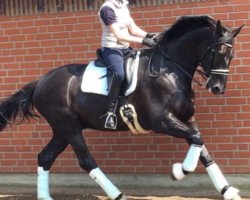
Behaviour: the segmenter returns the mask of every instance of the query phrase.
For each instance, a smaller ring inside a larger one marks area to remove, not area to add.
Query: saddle
[[[83,92],[101,94],[107,96],[111,78],[113,73],[112,73],[110,69],[105,65],[101,49],[97,49],[96,54],[97,59],[89,63],[83,75],[83,79],[82,83],[81,88]],[[124,63],[125,73],[125,79],[124,84],[122,87],[122,92],[121,92],[123,96],[126,96],[133,92],[136,86],[137,80],[137,75],[140,51],[135,51],[131,49],[131,52],[127,55],[125,55]]]
[[[86,68],[85,73],[84,71],[83,78],[81,88],[83,92],[90,93],[99,94],[103,95],[108,96],[109,81],[108,80],[112,77],[112,73],[104,63],[101,49],[96,50],[97,59],[91,62]],[[136,89],[137,81],[137,76],[139,65],[140,51],[133,51],[125,60],[125,71],[126,79],[125,84],[122,88],[127,88],[122,91],[122,95],[126,97],[130,94]],[[142,128],[139,123],[136,111],[133,105],[127,102],[123,102],[125,103],[119,108],[122,119],[127,125],[131,131],[131,132],[135,134],[143,133],[145,134],[150,132]]]
[[[104,62],[102,51],[100,48],[96,50],[96,55],[97,59],[94,61],[96,66],[99,67],[106,67],[105,63]]]
[[[130,52],[128,55],[125,55],[124,64],[125,71],[127,83],[130,84],[131,82],[131,78],[134,71],[133,70],[133,66],[129,65],[132,63],[128,61],[131,59],[135,59],[137,54],[137,51],[133,50],[135,49],[130,48],[131,51]],[[96,66],[99,67],[108,67],[105,64],[102,53],[102,51],[101,49],[97,49],[96,51],[96,55],[97,59],[94,61]],[[110,76],[112,75],[112,72],[107,68]]]

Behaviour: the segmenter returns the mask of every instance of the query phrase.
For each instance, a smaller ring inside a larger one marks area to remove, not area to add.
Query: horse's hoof
[[[182,163],[175,163],[174,165],[173,163],[172,170],[172,175],[171,179],[175,181],[178,180],[182,180],[185,176],[185,175],[182,168]]]
[[[51,197],[47,197],[49,198],[38,198],[38,200],[55,200]]]
[[[241,200],[241,198],[238,193],[239,193],[239,190],[238,189],[231,186],[230,186],[223,195],[224,199],[227,200]]]
[[[231,199],[234,200],[241,200],[241,197],[237,194]]]
[[[171,173],[170,177],[172,181],[177,181],[178,179],[173,175],[175,174]]]
[[[127,196],[123,195],[119,200],[129,200]]]

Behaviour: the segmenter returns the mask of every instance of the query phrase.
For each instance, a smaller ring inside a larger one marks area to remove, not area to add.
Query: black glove
[[[156,40],[152,38],[145,37],[142,42],[142,44],[146,45],[150,47],[155,47],[157,44]]]
[[[147,33],[146,36],[146,38],[154,38],[158,35],[155,33]]]

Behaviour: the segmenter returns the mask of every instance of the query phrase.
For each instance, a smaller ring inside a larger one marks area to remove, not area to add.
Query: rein
[[[213,68],[213,64],[215,51],[215,46],[219,44],[222,44],[227,46],[228,47],[233,48],[233,46],[231,43],[234,41],[231,39],[219,38],[218,41],[208,46],[208,47],[204,52],[201,57],[201,60],[209,53],[209,58],[213,58],[211,60],[211,64],[209,68],[209,70],[205,70],[206,68],[202,65],[201,61],[199,62],[198,66],[199,65],[206,71],[205,72],[196,68],[196,70],[202,77],[204,79],[207,81],[210,79],[211,75],[221,75],[228,76],[229,74],[229,69],[211,69]],[[201,83],[187,72],[181,65],[187,66],[187,67],[191,69],[193,67],[190,65],[185,64],[182,62],[174,60],[165,52],[164,51],[162,47],[162,44],[160,43],[161,48],[159,48],[159,44],[155,47],[150,59],[148,67],[148,72],[151,77],[158,77],[159,72],[157,72],[152,68],[150,66],[152,59],[153,56],[156,51],[165,57],[192,80],[193,80],[200,86],[204,88],[206,86],[205,85]],[[234,51],[231,51],[231,55],[232,53]],[[154,74],[150,73],[153,72]]]
[[[155,52],[156,51],[162,55],[166,58],[172,63],[180,70],[191,79],[195,81],[199,86],[204,87],[205,87],[205,85],[201,83],[187,72],[181,65],[179,64],[184,65],[190,68],[193,66],[185,64],[184,63],[175,61],[172,59],[171,59],[169,55],[162,50],[162,48],[154,48],[154,50],[151,56],[148,67],[148,72],[150,76],[155,78],[158,77],[159,74],[160,73],[151,68],[150,67],[151,62],[153,55]],[[195,70],[205,79],[207,79],[206,74],[207,73],[198,69]],[[151,72],[151,70],[154,73],[153,75]]]

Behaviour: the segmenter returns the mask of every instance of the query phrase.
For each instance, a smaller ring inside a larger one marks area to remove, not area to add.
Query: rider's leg
[[[112,77],[109,89],[108,100],[109,106],[107,112],[107,117],[105,123],[105,128],[116,129],[117,123],[116,110],[120,93],[122,82],[118,77],[116,73],[115,72]]]
[[[122,84],[125,76],[124,73],[124,60],[123,55],[121,51],[117,49],[105,48],[103,48],[103,56],[105,63],[110,70],[112,71],[113,75],[111,80],[110,89],[109,87],[108,102],[109,106],[107,112],[107,117],[105,121],[105,128],[116,129],[117,124],[116,109],[121,89]]]

